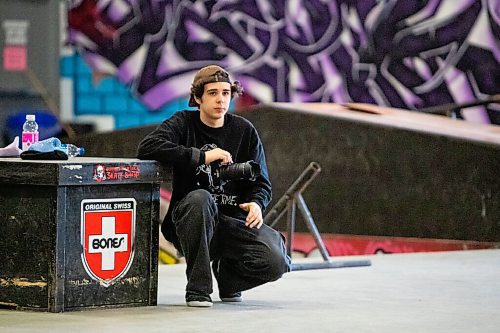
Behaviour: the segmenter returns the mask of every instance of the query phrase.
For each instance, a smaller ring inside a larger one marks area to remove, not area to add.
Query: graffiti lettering
[[[500,8],[494,0],[477,1],[457,0],[451,10],[447,1],[380,1],[372,0],[355,2],[346,0],[332,1],[308,0],[289,1],[267,0],[197,1],[150,0],[138,1],[106,0],[82,0],[73,2],[69,9],[69,42],[76,46],[88,64],[97,72],[115,75],[125,84],[129,85],[149,109],[155,110],[170,102],[188,95],[190,79],[201,66],[213,63],[223,66],[242,83],[249,95],[259,102],[361,102],[412,109],[454,102],[461,103],[498,94],[500,47]],[[487,118],[487,109],[480,107],[477,113]],[[477,58],[481,58],[481,66],[477,66]]]

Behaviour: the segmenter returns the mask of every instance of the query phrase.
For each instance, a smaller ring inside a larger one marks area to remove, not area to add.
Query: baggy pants
[[[218,283],[219,293],[225,295],[250,289],[262,284],[279,279],[286,272],[290,271],[291,260],[286,251],[283,237],[279,232],[264,224],[258,229],[245,226],[245,221],[218,213],[218,208],[211,195],[208,191],[200,189],[191,192],[182,199],[173,210],[172,217],[181,246],[181,251],[185,257],[187,266],[186,272],[187,278],[186,292],[192,294],[211,294],[213,290],[210,262],[213,261],[214,275]]]

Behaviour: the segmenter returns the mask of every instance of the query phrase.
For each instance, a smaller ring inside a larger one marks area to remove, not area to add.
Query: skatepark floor
[[[159,280],[158,305],[149,307],[133,307],[114,309],[96,309],[59,313],[54,313],[1,309],[0,314],[0,333],[38,332],[64,333],[89,332],[123,333],[174,332],[308,332],[384,332],[441,332],[500,332],[500,250],[472,250],[462,251],[380,255],[356,257],[334,257],[331,261],[370,260],[372,266],[294,271],[286,274],[279,280],[243,293],[243,303],[221,303],[216,289],[212,297],[215,305],[211,308],[187,308],[184,301],[185,264],[169,265],[159,265]],[[319,262],[321,258],[295,259],[304,262]]]

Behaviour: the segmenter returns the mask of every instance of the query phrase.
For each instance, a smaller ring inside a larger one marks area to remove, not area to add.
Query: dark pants
[[[244,291],[265,283],[279,279],[284,273],[290,271],[290,259],[286,252],[282,235],[267,225],[263,225],[260,229],[246,227],[244,223],[244,214],[242,220],[218,213],[218,209],[210,193],[204,190],[195,190],[186,195],[175,207],[172,215],[181,247],[181,251],[185,257],[187,266],[186,272],[187,280],[186,292],[194,294],[211,294],[213,290],[210,263],[213,259],[214,274],[217,280],[220,294],[228,294]]]

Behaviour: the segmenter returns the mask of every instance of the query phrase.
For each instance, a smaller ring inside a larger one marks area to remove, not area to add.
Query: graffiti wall
[[[221,0],[217,1],[153,0],[72,0],[68,9],[68,42],[76,47],[97,76],[114,75],[129,88],[150,110],[156,110],[167,103],[187,95],[191,80],[196,70],[205,65],[215,63],[224,67],[243,84],[248,95],[258,102],[362,102],[415,110],[452,102],[463,103],[500,93],[500,3],[495,0],[411,0],[357,1],[289,0]],[[469,109],[462,116],[472,121],[500,123],[500,105]]]

